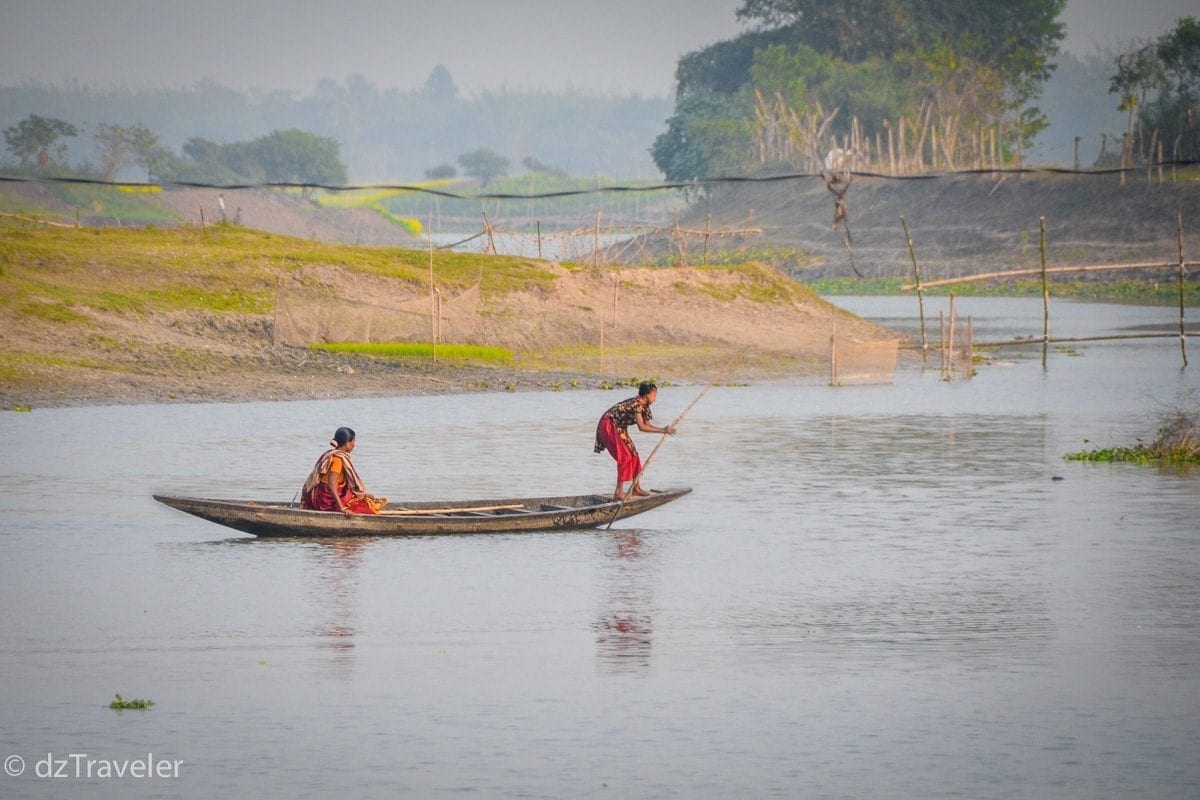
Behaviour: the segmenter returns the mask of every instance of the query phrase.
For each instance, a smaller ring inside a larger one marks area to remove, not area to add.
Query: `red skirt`
[[[597,439],[617,462],[617,479],[622,482],[636,479],[641,469],[642,463],[639,455],[632,451],[626,442],[622,440],[616,428],[611,419],[606,416],[601,418],[597,428]]]
[[[332,493],[326,484],[318,484],[311,493],[301,498],[301,507],[306,509],[324,511],[339,511],[338,506]],[[341,497],[343,507],[348,507],[352,512],[362,514],[377,514],[376,510],[363,498],[356,498],[348,488],[344,488]]]

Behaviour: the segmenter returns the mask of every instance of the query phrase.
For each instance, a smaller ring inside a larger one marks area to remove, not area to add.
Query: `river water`
[[[694,486],[691,496],[605,531],[347,541],[255,540],[154,503],[151,492],[290,500],[335,426],[357,428],[356,463],[371,489],[394,499],[443,499],[606,491],[615,472],[609,457],[590,452],[595,417],[625,393],[597,390],[338,401],[85,408],[0,413],[0,432],[11,453],[0,473],[1,751],[0,797],[441,797],[1196,798],[1200,784],[1200,474],[1147,466],[1065,462],[1064,452],[1152,438],[1162,410],[1197,395],[1199,351],[1182,371],[1178,341],[1146,339],[1053,348],[1044,370],[1037,350],[1007,353],[969,380],[943,381],[937,370],[899,369],[893,385],[837,388],[802,380],[711,389],[654,458],[646,484]],[[1041,301],[959,300],[979,339],[1040,334]],[[1055,335],[1170,323],[1169,309],[1055,304]],[[911,298],[840,298],[852,310],[912,331],[917,310]],[[702,387],[663,386],[655,418],[673,420]],[[147,711],[109,711],[115,693],[156,702]],[[150,762],[153,777],[100,777],[138,760]]]

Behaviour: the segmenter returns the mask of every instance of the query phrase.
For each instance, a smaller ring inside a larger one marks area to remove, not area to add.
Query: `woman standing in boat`
[[[330,443],[331,449],[322,454],[304,484],[301,495],[301,508],[324,511],[339,511],[349,517],[356,513],[365,514],[375,514],[387,504],[387,500],[368,494],[349,456],[355,445],[356,436],[354,431],[347,427],[339,427]]]
[[[632,481],[628,492],[638,497],[650,494],[639,486],[639,481],[642,464],[635,445],[629,434],[628,427],[633,424],[642,432],[674,435],[675,429],[669,425],[661,429],[650,424],[652,416],[651,407],[657,396],[657,385],[644,380],[639,386],[638,395],[618,403],[607,410],[598,421],[594,451],[598,453],[606,449],[617,462],[617,481],[613,499],[625,500],[624,482]]]

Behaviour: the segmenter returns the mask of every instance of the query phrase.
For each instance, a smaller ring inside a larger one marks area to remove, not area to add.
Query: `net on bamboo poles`
[[[432,299],[427,295],[387,306],[291,290],[281,290],[277,293],[274,320],[274,343],[302,347],[313,343],[340,342],[454,341],[466,341],[476,327],[480,315],[481,301],[479,286],[474,286],[453,297]]]
[[[831,338],[830,360],[831,370],[831,384],[835,386],[879,384],[893,384],[900,339],[864,341],[835,334]]]

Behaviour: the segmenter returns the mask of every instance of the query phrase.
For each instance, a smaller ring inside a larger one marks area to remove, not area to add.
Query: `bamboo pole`
[[[618,323],[618,299],[619,277],[615,272],[613,275],[613,293],[612,297],[613,313],[613,325],[615,331]]]
[[[939,346],[941,358],[941,369],[944,377],[945,376],[947,360],[946,347],[946,327],[945,312],[939,310],[939,325],[940,329],[939,340]]]
[[[838,385],[838,338],[831,332],[829,338],[829,385],[834,386]]]
[[[1119,334],[1083,337],[1049,337],[1049,344],[1103,341],[1167,338],[1179,338],[1179,333],[1144,333],[1142,334]],[[1033,336],[1029,337],[994,342],[979,342],[974,345],[980,348],[986,348],[1033,345],[1042,343],[1040,337]],[[1196,337],[1200,334],[1185,334],[1189,337]]]
[[[1176,270],[1180,263],[1175,262],[1146,262],[1122,264],[1086,265],[1063,267],[1051,267],[1044,270],[1048,274],[1056,274],[1144,269],[1167,269]],[[923,282],[919,288],[926,289],[934,287],[1002,278],[1041,276],[1042,270],[1038,268],[1030,269],[992,272]],[[901,286],[901,291],[910,291],[918,288],[916,284],[906,284]],[[1185,261],[1184,267],[1200,267],[1200,261]]]
[[[438,304],[434,282],[434,252],[431,228],[426,230],[429,230],[428,236],[429,256],[429,278],[431,305],[431,329],[432,351],[432,361],[437,364],[437,318],[439,313]],[[486,227],[486,213],[484,217]]]
[[[973,376],[973,352],[974,348],[973,329],[973,320],[971,316],[968,316],[967,323],[967,339],[965,351],[966,351],[967,361],[965,371],[965,377],[970,378]]]
[[[928,349],[923,302],[923,290],[921,286],[920,271],[918,266],[912,241],[905,217],[902,214],[901,219],[910,256],[913,265],[915,280],[915,286],[918,299],[922,353],[924,359]]]
[[[1186,349],[1185,321],[1184,316],[1184,278],[1185,274],[1184,245],[1184,237],[1181,211],[1177,211],[1177,227],[1179,262],[1178,278],[1179,296],[1179,308],[1180,312],[1179,329],[1181,352],[1184,368],[1188,367],[1188,361]]]
[[[594,238],[593,257],[593,264],[598,264],[600,259],[599,250],[599,240],[601,220],[601,210],[597,207],[596,214],[596,218]]]
[[[493,230],[485,210],[481,211],[483,220],[485,232],[488,240],[490,253],[494,255],[497,254],[493,236]]]
[[[703,240],[703,244],[701,266],[707,265],[707,248],[709,239],[711,232],[712,216],[711,213],[707,215]]]
[[[1047,362],[1047,355],[1049,335],[1049,289],[1047,275],[1045,237],[1045,217],[1041,216],[1039,226],[1039,244],[1040,254],[1044,325],[1043,330],[1042,365],[1045,370]]]
[[[956,312],[956,297],[954,293],[951,293],[949,299],[949,317],[948,324],[949,330],[947,354],[947,376],[952,380],[953,374],[955,358]]]

